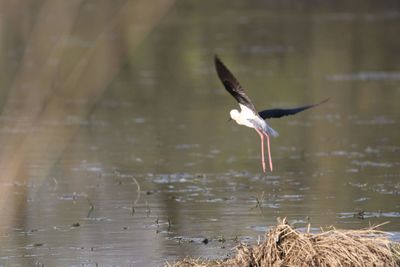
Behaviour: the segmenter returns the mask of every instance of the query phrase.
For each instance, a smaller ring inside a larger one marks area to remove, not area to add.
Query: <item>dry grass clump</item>
[[[237,247],[237,253],[235,257],[222,261],[206,261],[198,259],[186,259],[169,266],[176,267],[208,267],[245,266],[251,267],[278,266],[350,266],[398,266],[399,262],[400,248],[399,244],[391,242],[387,237],[387,233],[380,231],[375,228],[371,228],[362,230],[339,230],[332,228],[317,234],[300,232],[291,227],[285,220],[279,220],[277,226],[266,233],[266,237],[264,242],[258,245],[251,247],[242,244]]]

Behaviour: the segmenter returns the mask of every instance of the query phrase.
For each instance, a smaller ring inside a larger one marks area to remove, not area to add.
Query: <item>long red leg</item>
[[[265,135],[267,138],[268,153],[269,159],[269,164],[271,172],[273,171],[272,159],[270,149],[270,139],[268,134],[265,134]]]
[[[259,135],[260,135],[261,141],[261,151],[262,157],[261,161],[264,174],[266,171],[266,167],[264,153],[264,136],[257,128],[256,130]]]

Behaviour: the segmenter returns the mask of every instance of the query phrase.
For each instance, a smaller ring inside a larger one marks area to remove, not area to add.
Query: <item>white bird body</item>
[[[237,124],[246,126],[251,128],[255,128],[252,122],[250,121],[256,119],[256,117],[254,114],[254,112],[245,106],[241,104],[239,104],[240,108],[241,108],[241,112],[235,109],[231,110],[230,113],[231,118],[236,121]]]
[[[244,105],[243,105],[239,103],[240,109],[241,107],[241,112],[235,109],[231,110],[230,113],[231,118],[236,121],[237,124],[247,126],[247,127],[257,129],[271,136],[275,137],[279,136],[278,132],[277,132],[267,124],[265,120],[264,120],[257,114],[256,114],[250,109]]]

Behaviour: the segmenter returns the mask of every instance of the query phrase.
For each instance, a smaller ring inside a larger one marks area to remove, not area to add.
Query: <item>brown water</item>
[[[316,232],[319,227],[358,228],[390,221],[382,229],[391,232],[393,239],[400,240],[400,137],[399,133],[400,109],[400,7],[397,1],[365,1],[360,5],[341,3],[322,3],[265,1],[81,1],[1,2],[0,22],[0,84],[2,112],[0,118],[0,206],[2,213],[0,232],[0,266],[157,266],[188,256],[222,258],[232,253],[231,247],[240,242],[255,243],[279,217],[286,217],[296,226],[303,229],[309,222]],[[218,54],[236,75],[258,108],[288,107],[317,102],[330,96],[330,102],[296,116],[268,121],[281,137],[272,140],[273,173],[261,174],[259,136],[252,130],[227,122],[229,110],[236,107],[235,101],[223,88],[214,71],[213,54]]]

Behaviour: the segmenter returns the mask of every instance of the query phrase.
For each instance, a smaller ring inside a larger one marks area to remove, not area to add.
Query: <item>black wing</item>
[[[227,91],[241,104],[244,105],[252,110],[256,113],[257,113],[255,107],[248,96],[245,93],[243,89],[239,83],[233,75],[216,55],[215,56],[214,58],[216,70],[219,77]]]
[[[311,105],[304,106],[295,108],[287,109],[274,109],[264,110],[260,112],[259,111],[259,116],[264,119],[275,118],[279,118],[284,116],[293,115],[302,111],[306,110],[310,108],[315,107],[328,101],[330,99],[329,98],[324,100],[319,103]]]

